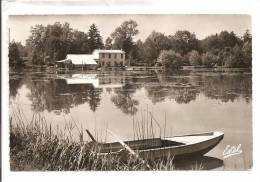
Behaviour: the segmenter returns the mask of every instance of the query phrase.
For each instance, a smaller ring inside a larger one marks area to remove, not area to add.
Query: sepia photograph
[[[9,95],[10,153],[10,171],[145,171],[149,170],[164,171],[190,170],[195,171],[209,170],[226,171],[248,171],[253,167],[252,151],[253,146],[252,123],[252,37],[251,16],[246,14],[91,14],[87,15],[12,15],[8,17]]]

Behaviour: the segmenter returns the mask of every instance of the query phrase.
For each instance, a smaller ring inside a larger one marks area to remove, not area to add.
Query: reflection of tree
[[[251,100],[252,88],[251,75],[242,75],[235,74],[237,75],[226,75],[212,76],[208,76],[202,77],[202,85],[201,83],[202,88],[202,92],[208,97],[212,99],[217,99],[222,101],[223,102],[227,102],[231,101],[232,102],[239,97],[240,97],[244,98],[246,102],[250,102],[248,101]]]
[[[127,85],[122,88],[118,89],[115,89],[115,94],[117,95],[113,95],[111,98],[111,100],[115,105],[116,106],[121,109],[123,113],[133,115],[138,111],[137,107],[139,104],[139,102],[135,99],[132,98],[132,93],[136,92],[135,91],[135,90],[131,85]]]
[[[192,88],[178,88],[172,87],[158,86],[148,87],[145,87],[147,91],[148,96],[152,101],[154,103],[161,102],[168,98],[168,99],[172,99],[176,101],[176,102],[180,104],[184,103],[186,104],[193,100],[195,100],[197,95],[199,91],[198,90],[191,87]]]
[[[10,79],[9,82],[9,88],[10,86],[9,90],[10,92],[10,97],[14,98],[14,96],[15,98],[18,92],[18,89],[22,86],[23,82],[22,83],[22,78],[17,78],[19,79]]]
[[[180,104],[184,103],[186,104],[192,101],[193,100],[195,100],[198,92],[198,90],[194,89],[179,89],[178,92],[176,89],[175,92],[177,91],[177,92],[175,96],[175,101]]]
[[[240,97],[244,98],[247,103],[251,100],[252,85],[251,78],[251,74],[229,73],[194,73],[185,72],[179,73],[167,73],[163,72],[161,73],[157,73],[157,75],[159,82],[157,86],[150,87],[148,83],[145,87],[147,91],[149,97],[152,101],[154,103],[160,102],[165,100],[165,98],[170,98],[174,99],[178,103],[187,103],[192,100],[196,100],[196,93],[200,91],[209,98],[213,99],[217,99],[223,102],[233,101]],[[183,88],[171,88],[171,84],[179,84],[184,85],[191,86],[191,88],[181,89]],[[191,85],[196,85],[201,86],[195,91]]]
[[[69,113],[71,108],[84,103],[87,102],[89,103],[91,110],[95,112],[100,103],[100,95],[102,91],[101,89],[96,89],[91,85],[78,85],[80,84],[70,85],[66,84],[65,80],[57,79],[51,79],[53,80],[41,81],[43,80],[31,81],[29,85],[31,92],[28,96],[32,102],[32,106],[33,110],[38,111],[43,111],[45,110],[50,111],[54,111],[58,114],[62,112]]]

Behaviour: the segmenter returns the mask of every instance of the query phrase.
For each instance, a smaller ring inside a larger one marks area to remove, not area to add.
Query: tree
[[[81,31],[75,30],[72,33],[72,39],[70,43],[71,47],[70,45],[69,53],[74,54],[86,54],[91,53],[90,47],[89,46],[88,35],[85,33]]]
[[[251,68],[252,66],[252,43],[248,41],[245,43],[244,44],[242,48],[242,49],[243,59],[244,57],[243,61],[245,66]]]
[[[162,50],[158,59],[158,62],[162,64],[163,65],[165,69],[175,69],[180,67],[181,65],[182,67],[182,56],[178,53],[174,52],[176,51],[170,50],[163,50],[163,52]]]
[[[16,42],[12,41],[9,45],[9,65],[10,67],[14,67],[21,66],[23,63],[21,58],[20,55],[17,44]]]
[[[33,64],[43,64],[44,55],[47,35],[46,34],[46,27],[45,27],[42,25],[36,25],[33,27],[31,27],[31,34],[29,37],[26,42],[28,48],[29,47],[30,47],[32,60]]]
[[[104,46],[102,39],[102,38],[98,29],[96,25],[94,24],[93,23],[90,27],[89,31],[88,31],[89,47],[91,52],[96,49],[102,49]]]
[[[127,20],[129,21],[125,21],[111,33],[111,37],[113,40],[113,49],[122,49],[126,52],[126,56],[128,59],[130,51],[133,49],[133,37],[139,33],[139,31],[137,28],[138,25],[136,21],[132,20]]]
[[[243,36],[243,43],[242,50],[243,58],[244,66],[247,67],[251,68],[252,66],[252,36],[249,32],[249,30],[246,30],[245,34]]]
[[[192,51],[188,53],[188,57],[190,65],[195,66],[201,65],[201,59],[199,54],[198,51],[194,50],[192,50]]]
[[[42,26],[44,25],[36,25],[33,27],[31,27],[31,34],[26,41],[26,48],[28,55],[32,60],[33,64],[53,64],[55,61],[64,59],[68,53],[77,54],[85,54],[91,52],[89,46],[88,37],[86,33],[77,30],[73,30],[68,23],[62,24],[57,22],[52,25]]]
[[[52,25],[42,26],[44,25],[36,25],[33,27],[31,27],[31,34],[27,40],[26,42],[26,46],[31,54],[28,55],[32,58],[33,64],[49,64],[44,62],[47,58],[52,62],[59,60],[64,59],[69,51],[71,43],[70,43],[72,39],[71,28],[70,28],[68,23],[60,24],[62,23],[57,22]]]
[[[227,31],[222,31],[218,36],[220,46],[222,49],[226,47],[234,47],[236,44],[241,45],[241,40],[237,37],[233,31],[230,32],[230,33]]]
[[[112,49],[112,42],[113,40],[109,37],[108,36],[105,42],[105,49]]]
[[[156,61],[159,56],[159,55],[162,50],[169,50],[170,48],[170,42],[168,38],[164,34],[159,32],[153,31],[147,38],[144,43],[143,48],[144,46],[144,50],[145,60],[148,65],[154,65]]]
[[[28,54],[25,46],[20,43],[22,42],[16,42],[17,47],[20,55],[20,57],[26,57]]]
[[[204,65],[204,66],[209,68],[214,66],[217,62],[218,61],[218,57],[215,55],[209,52],[205,53],[202,55],[202,65]]]
[[[201,45],[203,52],[207,52],[215,50],[217,50],[217,51],[221,49],[220,42],[218,36],[218,34],[214,34],[216,35],[211,35],[202,40],[201,41]]]
[[[130,54],[132,59],[131,63],[135,65],[141,65],[145,63],[144,58],[145,53],[144,49],[144,45],[142,41],[140,40],[138,40],[133,46],[132,52]]]
[[[189,31],[185,30],[183,31],[178,31],[173,35],[175,36],[170,36],[171,42],[171,49],[172,49],[177,52],[179,52],[182,56],[193,50],[198,50],[196,51],[200,52],[199,42],[194,33],[190,33]]]
[[[243,43],[250,42],[252,42],[252,35],[251,35],[249,30],[247,29],[243,36]]]
[[[236,61],[237,60],[233,59],[232,49],[229,47],[225,47],[227,48],[223,49],[223,60],[224,66],[230,68],[235,67]]]
[[[233,48],[232,51],[232,59],[233,65],[230,66],[234,67],[244,67],[244,59],[242,49],[237,43]]]

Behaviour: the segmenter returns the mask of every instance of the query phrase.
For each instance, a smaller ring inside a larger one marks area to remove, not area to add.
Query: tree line
[[[26,42],[25,47],[21,43],[12,41],[9,45],[9,62],[11,67],[19,66],[23,65],[24,57],[27,57],[35,65],[53,65],[56,61],[64,59],[67,54],[90,54],[95,49],[121,49],[125,51],[128,65],[139,66],[162,66],[168,69],[174,69],[183,66],[198,66],[211,67],[215,66],[251,68],[252,64],[252,37],[248,29],[241,38],[233,32],[223,31],[200,40],[196,37],[195,33],[192,33],[186,30],[180,30],[171,35],[166,35],[160,32],[152,31],[148,37],[144,41],[140,40],[135,41],[134,38],[139,33],[137,21],[132,20],[128,20],[119,25],[104,42],[97,25],[91,24],[87,33],[71,28],[68,22],[63,24],[57,22],[52,25],[42,26],[44,25],[36,25],[31,27],[31,33]]]

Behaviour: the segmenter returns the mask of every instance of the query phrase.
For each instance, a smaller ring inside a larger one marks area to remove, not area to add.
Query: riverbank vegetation
[[[122,160],[121,156],[110,155],[102,156],[98,155],[98,148],[95,142],[83,141],[83,130],[78,130],[78,140],[73,139],[72,129],[78,126],[73,122],[67,121],[68,123],[67,127],[63,130],[54,129],[54,126],[49,122],[40,114],[35,113],[30,120],[27,120],[21,109],[17,108],[13,108],[13,113],[10,117],[10,164],[11,170],[21,171],[41,170],[60,171],[64,170],[68,171],[81,170],[106,170],[104,171],[118,170],[176,170],[174,163],[174,157],[168,157],[165,159],[161,159],[150,161],[145,161],[138,157],[129,154],[127,160]],[[154,131],[153,126],[146,123],[151,123],[150,118],[145,118],[143,115],[141,122],[135,122],[136,137],[144,138],[154,136]],[[197,161],[195,164],[190,166],[190,170],[199,170],[203,169],[203,165],[200,163],[198,168]]]
[[[25,63],[35,65],[54,65],[56,61],[64,59],[67,54],[89,54],[95,49],[123,49],[126,53],[127,64],[131,66],[159,66],[163,65],[166,69],[175,69],[184,66],[194,66],[213,67],[217,66],[233,68],[251,68],[252,64],[252,37],[248,29],[241,38],[232,31],[230,32],[224,30],[216,34],[208,36],[200,41],[195,34],[185,30],[180,30],[170,35],[166,35],[160,32],[152,31],[148,37],[144,40],[139,40],[135,41],[135,36],[139,33],[137,21],[129,20],[124,22],[113,30],[110,36],[106,38],[104,42],[99,30],[95,24],[91,25],[88,32],[79,31],[70,27],[69,23],[63,23],[57,22],[52,25],[36,25],[31,27],[31,34],[26,41],[26,46],[14,41],[9,44],[9,51],[10,67],[20,66]]]

